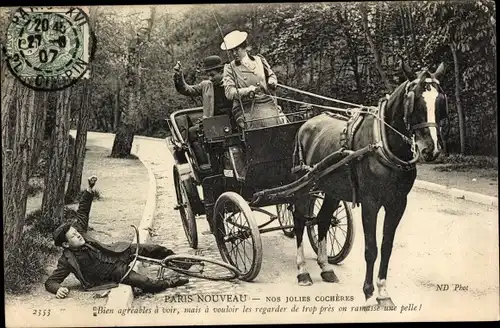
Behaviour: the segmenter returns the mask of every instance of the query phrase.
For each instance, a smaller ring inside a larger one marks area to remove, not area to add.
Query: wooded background
[[[494,1],[428,1],[408,2],[267,4],[195,6],[181,13],[170,7],[166,10],[158,8],[152,20],[141,22],[140,18],[149,14],[122,16],[113,15],[108,8],[99,8],[96,17],[97,52],[93,61],[92,109],[90,129],[114,132],[119,124],[120,101],[126,93],[125,87],[128,49],[135,33],[142,26],[153,25],[140,51],[138,73],[140,77],[138,102],[135,106],[136,113],[137,133],[153,136],[164,136],[166,126],[163,119],[173,110],[202,104],[198,101],[178,94],[173,87],[172,69],[177,61],[181,61],[189,83],[200,82],[204,77],[196,71],[205,56],[217,54],[227,61],[231,58],[219,48],[222,39],[214,13],[224,34],[234,29],[246,30],[249,34],[252,53],[263,53],[277,73],[280,83],[330,97],[362,104],[376,104],[379,98],[392,91],[404,79],[399,67],[399,56],[403,57],[415,69],[427,67],[433,72],[441,61],[445,62],[447,71],[441,83],[448,96],[451,113],[451,130],[447,142],[449,151],[471,154],[497,155],[496,134],[496,12]],[[303,99],[300,95],[279,89],[279,95],[296,99]],[[288,110],[289,104],[281,103]]]
[[[216,54],[228,62],[231,58],[219,48],[223,38],[216,22],[224,34],[236,29],[247,31],[252,54],[263,54],[276,72],[279,83],[346,101],[375,106],[378,100],[405,80],[398,64],[402,57],[414,70],[426,67],[433,72],[442,61],[446,64],[446,72],[440,83],[448,96],[451,128],[446,144],[449,153],[497,156],[496,27],[496,10],[494,1],[480,0],[460,1],[372,2],[269,4],[246,4],[134,7],[91,7],[89,12],[90,24],[93,34],[91,45],[93,50],[90,79],[80,81],[66,90],[54,92],[39,92],[28,89],[17,81],[7,70],[2,52],[2,149],[4,246],[14,260],[20,257],[10,248],[22,239],[29,179],[42,170],[45,186],[41,211],[43,220],[56,226],[66,204],[74,201],[80,190],[87,131],[116,132],[111,157],[129,157],[134,134],[165,138],[168,132],[165,120],[172,111],[201,105],[201,100],[185,97],[177,93],[173,84],[173,68],[177,61],[181,61],[188,83],[200,82],[205,77],[197,72],[205,56]],[[11,13],[18,8],[1,8],[0,13],[0,34],[3,44]],[[278,96],[324,104],[320,101],[278,89]],[[68,139],[69,128],[77,129],[76,140]],[[286,112],[294,111],[293,105],[279,102]]]

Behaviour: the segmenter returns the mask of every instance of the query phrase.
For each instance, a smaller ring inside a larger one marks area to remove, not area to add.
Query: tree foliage
[[[140,58],[140,84],[137,108],[136,133],[153,136],[166,136],[165,118],[174,110],[201,105],[201,101],[177,94],[173,84],[173,66],[180,60],[188,83],[198,82],[205,77],[197,71],[206,55],[217,54],[227,61],[232,60],[232,55],[221,50],[222,35],[236,29],[248,31],[251,53],[262,53],[268,60],[277,74],[280,83],[301,89],[356,103],[375,104],[380,97],[394,89],[404,78],[399,69],[399,61],[401,57],[416,69],[427,67],[434,71],[442,60],[448,68],[440,83],[448,96],[451,119],[451,129],[447,148],[453,152],[465,152],[471,154],[496,154],[496,6],[492,0],[458,0],[454,1],[351,2],[335,3],[272,3],[175,6],[156,6],[156,16],[148,41],[144,43]],[[98,45],[92,64],[90,130],[114,132],[118,127],[123,109],[120,104],[126,100],[127,63],[129,47],[143,21],[149,14],[149,8],[135,10],[123,7],[98,7],[95,29]],[[311,100],[302,95],[279,89],[279,95],[299,100]],[[295,104],[280,102],[285,111],[295,110]],[[80,100],[75,96],[73,110],[76,114]]]

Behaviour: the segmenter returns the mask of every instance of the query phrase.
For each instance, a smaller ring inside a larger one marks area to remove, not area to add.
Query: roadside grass
[[[456,154],[452,154],[447,156],[443,155],[435,161],[431,163],[419,163],[417,171],[417,179],[435,183],[450,187],[478,193],[494,197],[498,197],[498,158],[487,156],[467,156]]]
[[[452,171],[467,172],[476,169],[498,169],[498,158],[490,156],[475,156],[456,154],[452,154],[447,156],[441,156],[435,161],[431,164],[446,164],[442,166],[438,166],[434,167],[434,170],[441,171]]]

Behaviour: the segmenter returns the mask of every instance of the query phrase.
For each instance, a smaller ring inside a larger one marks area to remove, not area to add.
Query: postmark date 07
[[[51,312],[51,310],[49,309],[34,309],[32,314],[36,316],[50,316]]]

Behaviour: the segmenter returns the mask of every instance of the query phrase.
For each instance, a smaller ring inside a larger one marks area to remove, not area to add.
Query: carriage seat
[[[189,128],[195,126],[197,121],[202,117],[202,113],[201,111],[199,112],[194,112],[188,113],[181,115],[176,116],[175,120],[180,133],[182,138],[184,142],[189,142]]]
[[[192,154],[191,159],[193,159],[197,168],[201,171],[210,171],[210,165],[206,164],[200,165],[200,160],[199,156],[193,147],[192,141],[196,138],[197,131],[194,128],[199,120],[202,116],[202,111],[197,112],[192,112],[181,115],[176,116],[175,120],[180,133],[184,143],[188,144]]]

